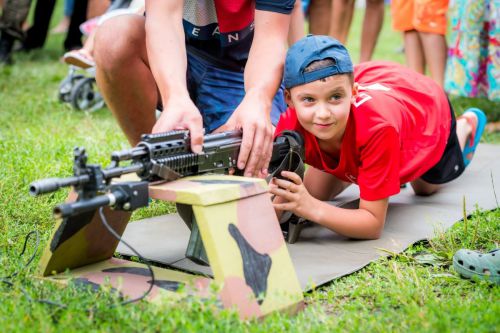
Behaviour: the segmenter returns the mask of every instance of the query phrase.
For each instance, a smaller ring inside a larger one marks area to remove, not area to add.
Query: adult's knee
[[[94,44],[94,56],[97,67],[105,71],[122,68],[135,59],[139,58],[145,52],[141,49],[145,47],[145,41],[144,20],[142,17],[134,15],[123,15],[107,20],[97,28]]]

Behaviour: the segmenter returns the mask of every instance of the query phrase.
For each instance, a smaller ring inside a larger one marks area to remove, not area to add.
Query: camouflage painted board
[[[263,179],[222,175],[206,175],[204,176],[198,176],[182,178],[176,181],[151,185],[149,191],[152,198],[184,204],[206,206],[235,200],[263,193],[267,193],[267,184]]]
[[[274,311],[286,311],[295,312],[303,306],[303,295],[274,211],[267,190],[267,184],[261,179],[233,176],[212,175],[183,178],[179,180],[150,187],[151,197],[192,205],[194,213],[216,283],[222,286],[220,297],[225,308],[236,307],[242,318],[259,317]]]
[[[72,217],[57,220],[50,242],[46,246],[39,265],[39,272],[43,277],[65,271],[67,269],[72,269],[99,262],[103,260],[111,258],[118,244],[118,240],[106,229],[102,223],[97,210]],[[123,211],[115,211],[105,206],[104,213],[110,226],[121,236],[129,220],[131,213]],[[72,192],[67,201],[72,201],[76,200],[76,193]]]
[[[64,284],[65,285],[72,284],[81,287],[90,287],[90,289],[97,289],[104,285],[114,291],[119,293],[124,300],[137,298],[143,295],[149,288],[152,281],[150,272],[146,265],[122,259],[112,258],[93,264],[87,265],[74,269],[67,273],[62,273],[43,278],[46,280]],[[158,267],[152,267],[155,276],[154,285],[150,293],[147,295],[146,300],[154,302],[161,302],[162,300],[180,298],[184,295],[195,294],[199,296],[204,296],[208,295],[208,289],[211,279],[195,275]],[[180,289],[186,291],[186,293],[176,293]]]

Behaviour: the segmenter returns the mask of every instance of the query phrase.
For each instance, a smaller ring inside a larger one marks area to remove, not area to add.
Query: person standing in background
[[[28,16],[32,0],[6,0],[0,20],[0,65],[10,65],[12,62],[12,56],[14,44],[16,39],[22,43],[20,50],[28,52],[43,47],[45,43],[56,0],[37,0],[33,20],[33,25],[25,32],[22,27]],[[82,48],[80,25],[93,15],[99,15],[103,13],[110,4],[110,0],[80,0],[75,2],[73,9],[67,34],[63,44],[66,51]]]
[[[320,35],[328,35],[338,40],[343,44],[346,44],[349,32],[353,17],[356,0],[311,0],[309,8],[309,21],[310,33]],[[365,0],[365,9],[361,39],[360,55],[359,62],[363,62],[371,60],[383,24],[385,8],[384,0]]]
[[[50,23],[55,6],[57,0],[47,0],[43,1],[39,0],[36,1],[35,10],[33,17],[33,23],[26,33],[26,38],[23,42],[23,47],[21,48],[25,51],[30,51],[36,49],[43,48],[46,41]],[[25,21],[26,17],[22,20]]]
[[[316,35],[326,35],[329,33],[331,18],[331,12],[332,0],[310,0],[308,4],[305,9],[305,11],[308,15],[309,27],[309,33]]]
[[[473,1],[465,0],[455,0],[449,11],[451,32],[449,40],[450,42],[444,87],[449,94],[467,97],[485,97],[492,101],[500,101],[500,2],[496,0]]]
[[[299,40],[305,36],[305,20],[302,0],[296,0],[293,10],[291,14],[290,25],[288,37],[288,45],[292,45]]]
[[[443,85],[447,54],[447,46],[445,36],[447,28],[447,20],[446,16],[448,8],[448,0],[392,0],[391,5],[391,11],[393,19],[393,28],[397,31],[403,31],[406,62],[408,67],[420,73],[425,73],[426,67],[428,67],[431,76],[441,87]]]
[[[64,12],[63,10],[64,15],[60,22],[51,31],[51,33],[55,34],[59,33],[63,33],[67,32],[70,22],[70,21],[73,11],[75,0],[64,0]]]
[[[31,2],[31,0],[7,0],[4,4],[2,15],[0,18],[0,65],[7,65],[12,63],[11,55],[13,46],[16,40],[24,40],[26,36],[22,28],[22,25],[28,15]]]
[[[385,14],[385,4],[384,0],[366,0],[366,6],[364,15],[360,51],[360,62],[363,62],[371,60],[382,28]]]

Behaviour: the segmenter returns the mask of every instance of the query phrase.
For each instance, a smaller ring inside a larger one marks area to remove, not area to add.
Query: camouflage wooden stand
[[[186,177],[177,181],[150,186],[150,197],[192,206],[194,215],[214,277],[215,283],[221,287],[219,297],[225,308],[237,308],[242,318],[259,317],[274,311],[295,312],[302,307],[303,301],[302,291],[297,278],[275,214],[270,202],[265,181],[260,179],[219,175]],[[106,281],[129,297],[136,297],[139,290],[147,290],[149,273],[143,265],[124,260],[111,258],[118,244],[102,225],[98,214],[94,212],[87,216],[59,221],[42,259],[40,267],[42,276],[63,272],[67,269],[73,269],[70,275],[78,281],[98,285]],[[208,284],[208,279],[186,273],[155,267],[159,280],[150,299],[159,299],[157,295],[171,295],[181,283],[203,290]],[[109,224],[121,235],[130,217],[128,213],[105,210]],[[57,280],[67,278],[67,273],[49,277]],[[168,234],[165,239],[168,243]]]
[[[191,205],[194,213],[216,283],[223,286],[220,295],[221,300],[225,307],[237,307],[242,317],[261,316],[276,310],[289,310],[293,312],[301,307],[303,299],[302,292],[267,191],[267,185],[263,179],[214,175],[190,177],[173,182],[150,187],[150,194],[153,198]]]

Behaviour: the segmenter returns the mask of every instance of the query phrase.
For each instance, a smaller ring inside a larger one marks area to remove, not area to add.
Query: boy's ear
[[[293,103],[291,97],[290,91],[289,89],[285,89],[284,94],[285,92],[284,98],[285,96],[285,101],[288,106],[289,107],[293,107]]]
[[[353,104],[356,100],[358,94],[359,84],[356,82],[353,83],[352,92],[352,96],[351,101]]]
[[[352,95],[355,96],[359,93],[358,92],[359,84],[356,82],[353,83],[352,91]]]

